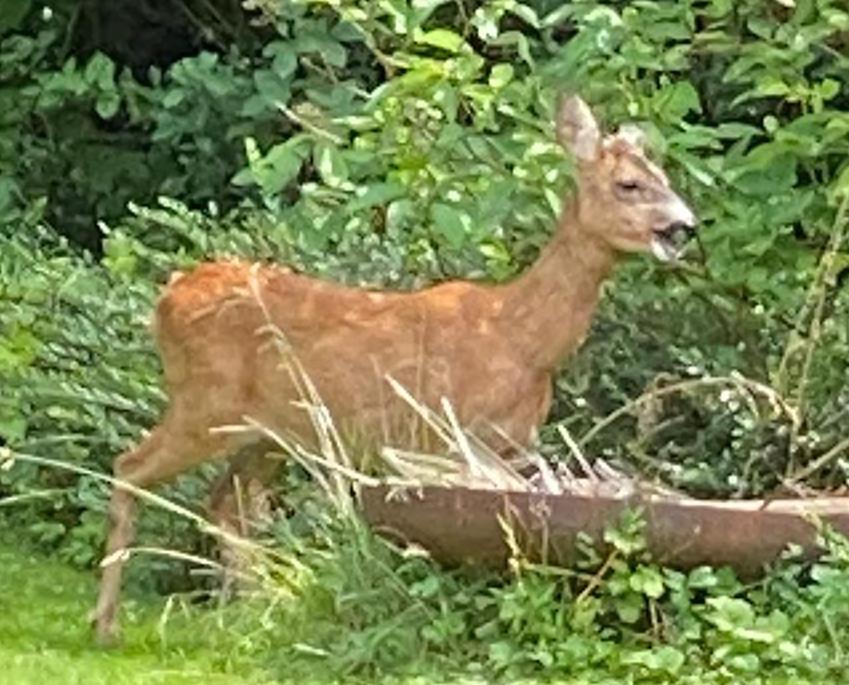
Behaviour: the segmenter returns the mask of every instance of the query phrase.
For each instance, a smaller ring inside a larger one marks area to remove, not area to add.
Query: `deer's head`
[[[671,188],[665,173],[648,159],[643,148],[642,134],[635,127],[624,126],[615,134],[603,136],[591,111],[584,101],[575,95],[561,101],[556,123],[559,143],[575,156],[578,163],[578,191],[575,204],[580,229],[585,232],[587,239],[599,239],[618,251],[627,252],[649,251],[664,262],[677,258],[690,234],[694,232],[696,218],[688,206]]]

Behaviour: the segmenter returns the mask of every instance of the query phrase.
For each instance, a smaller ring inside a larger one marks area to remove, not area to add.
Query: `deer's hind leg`
[[[281,462],[267,453],[274,447],[272,442],[261,440],[244,448],[231,457],[228,467],[213,488],[210,499],[209,510],[212,521],[224,534],[220,540],[220,555],[224,571],[223,591],[226,598],[246,577],[250,569],[250,553],[234,541],[226,539],[228,535],[246,538],[251,536],[251,527],[267,514],[270,493],[268,485],[280,468]]]
[[[109,530],[97,604],[93,616],[97,637],[101,643],[108,644],[116,639],[119,631],[117,617],[125,552],[133,542],[137,503],[133,489],[143,489],[171,479],[195,465],[214,455],[224,454],[238,447],[238,438],[228,434],[212,432],[207,425],[201,426],[184,421],[185,416],[171,408],[158,426],[134,448],[120,455],[115,461],[113,469],[116,482],[113,486],[108,512]]]

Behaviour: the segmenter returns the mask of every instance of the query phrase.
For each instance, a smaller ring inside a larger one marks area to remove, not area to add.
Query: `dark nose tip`
[[[668,232],[671,234],[684,233],[688,238],[695,235],[698,229],[697,221],[695,219],[691,222],[677,221],[669,225]]]

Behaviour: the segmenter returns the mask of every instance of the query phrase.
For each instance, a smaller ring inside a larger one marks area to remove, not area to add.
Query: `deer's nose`
[[[698,221],[695,215],[688,205],[680,198],[676,195],[671,200],[668,206],[669,224],[670,229],[678,230],[683,229],[689,234],[695,233]]]
[[[689,223],[682,221],[673,221],[668,227],[665,232],[672,235],[683,234],[689,239],[695,235],[697,231],[697,224],[694,217],[693,223]]]

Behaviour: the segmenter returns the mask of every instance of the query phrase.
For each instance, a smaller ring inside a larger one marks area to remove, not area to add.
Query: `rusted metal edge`
[[[849,535],[849,498],[824,498],[804,500],[778,500],[716,501],[637,496],[626,499],[600,496],[556,495],[463,488],[429,487],[400,491],[384,486],[362,488],[362,503],[365,519],[379,534],[423,546],[437,561],[448,564],[471,563],[488,566],[503,566],[510,555],[501,521],[509,522],[521,550],[532,560],[567,566],[575,560],[577,535],[582,532],[601,545],[604,530],[615,523],[626,508],[639,508],[645,517],[648,547],[655,560],[671,568],[688,569],[701,565],[732,566],[743,578],[756,576],[791,544],[799,545],[808,554],[814,553],[816,529],[812,514],[842,534]]]

